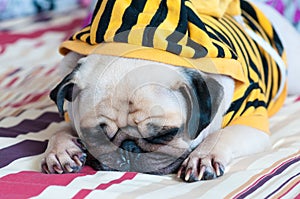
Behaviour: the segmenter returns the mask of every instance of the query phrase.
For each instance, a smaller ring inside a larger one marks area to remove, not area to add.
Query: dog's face
[[[91,55],[82,60],[78,67],[63,80],[51,93],[51,97],[56,103],[60,112],[63,112],[63,103],[65,99],[71,102],[68,111],[72,122],[76,129],[79,136],[85,144],[88,150],[99,162],[98,169],[107,170],[132,171],[147,173],[166,174],[175,171],[192,150],[195,139],[199,142],[206,136],[205,132],[217,115],[221,115],[218,110],[223,100],[223,88],[216,80],[194,70],[171,66],[164,64],[141,60],[111,57],[112,56]]]

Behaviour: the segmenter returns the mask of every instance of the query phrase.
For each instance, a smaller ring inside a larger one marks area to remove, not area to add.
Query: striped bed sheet
[[[86,14],[85,10],[78,10],[66,14],[58,16],[44,15],[40,17],[22,19],[6,22],[1,22],[0,43],[0,192],[0,198],[101,198],[182,198],[300,198],[300,99],[297,95],[288,97],[284,106],[270,121],[272,136],[272,148],[266,152],[238,159],[231,163],[227,169],[225,175],[215,180],[192,183],[185,183],[177,179],[174,175],[158,176],[129,172],[111,172],[95,171],[86,165],[78,174],[47,175],[40,172],[40,162],[49,138],[63,120],[58,115],[55,105],[49,100],[48,93],[59,80],[57,73],[58,64],[61,57],[56,50],[61,41],[67,38],[80,27]]]

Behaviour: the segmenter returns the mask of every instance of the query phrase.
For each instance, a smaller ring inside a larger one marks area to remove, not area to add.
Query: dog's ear
[[[78,95],[80,91],[80,90],[75,81],[74,77],[77,72],[79,67],[76,67],[73,71],[66,76],[64,78],[50,93],[50,97],[55,103],[58,109],[60,116],[64,117],[64,101],[66,100],[70,102],[72,102]]]
[[[181,88],[181,92],[184,93],[185,97],[187,101],[188,114],[187,123],[188,132],[191,139],[195,139],[201,132],[204,129],[209,125],[214,118],[219,108],[224,97],[224,93],[223,86],[219,84],[216,80],[204,74],[197,71],[191,70],[184,70],[189,80],[189,83]]]

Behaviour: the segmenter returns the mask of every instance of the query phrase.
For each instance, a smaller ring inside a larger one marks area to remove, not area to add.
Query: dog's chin
[[[175,173],[178,169],[182,163],[187,157],[190,152],[186,151],[179,157],[175,157],[165,154],[159,154],[154,152],[150,153],[126,153],[114,152],[107,154],[101,155],[96,158],[89,153],[87,160],[85,164],[91,166],[94,170],[109,171],[135,172],[150,174],[159,175],[163,175]]]

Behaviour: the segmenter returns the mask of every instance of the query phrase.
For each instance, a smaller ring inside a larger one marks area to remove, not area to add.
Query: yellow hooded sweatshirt
[[[282,77],[276,62],[268,53],[245,32],[245,28],[235,20],[233,16],[241,16],[247,28],[251,29],[272,46],[281,57],[285,60],[285,53],[279,37],[268,20],[255,6],[244,0],[111,0],[98,0],[91,23],[80,31],[76,33],[67,41],[63,42],[59,51],[64,55],[71,51],[87,55],[95,53],[143,59],[196,69],[209,73],[228,75],[234,79],[236,88],[231,105],[223,119],[223,127],[235,124],[250,125],[269,134],[268,116],[276,113],[283,104],[286,94],[286,85],[280,95],[275,99]]]

